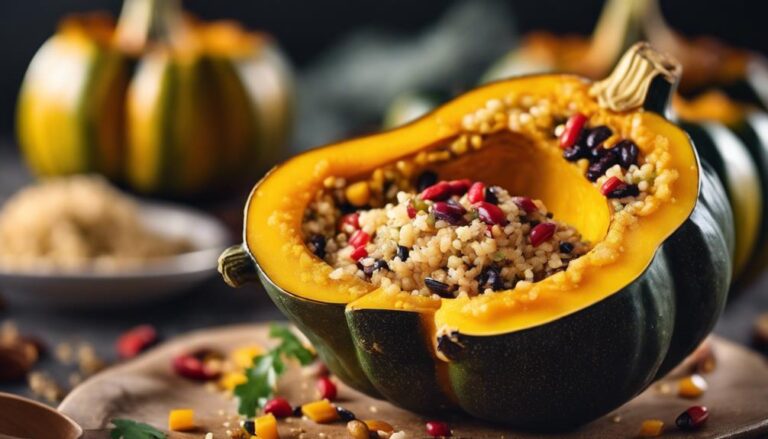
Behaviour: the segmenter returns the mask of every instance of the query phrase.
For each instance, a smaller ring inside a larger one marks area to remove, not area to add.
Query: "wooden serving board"
[[[272,345],[266,325],[247,325],[200,331],[176,338],[127,363],[106,370],[77,387],[61,404],[59,409],[89,431],[86,438],[108,438],[107,427],[112,418],[128,418],[145,422],[162,429],[166,428],[168,411],[175,408],[195,408],[198,430],[187,433],[171,433],[169,438],[199,438],[208,432],[214,432],[214,438],[227,438],[226,430],[237,428],[235,400],[208,386],[176,377],[170,367],[170,359],[177,353],[203,347],[210,347],[227,351],[249,344]],[[715,370],[705,376],[709,384],[709,391],[695,401],[678,398],[673,392],[663,392],[660,384],[654,385],[638,397],[612,413],[578,430],[566,434],[546,435],[516,431],[461,417],[448,419],[456,438],[636,438],[642,420],[653,418],[663,420],[666,427],[664,437],[708,438],[755,437],[768,437],[768,363],[755,353],[722,339],[714,338],[712,344],[718,364]],[[353,411],[359,418],[384,420],[407,433],[409,438],[425,438],[424,425],[426,419],[379,400],[372,399],[341,384],[337,403]],[[290,418],[280,422],[281,437],[316,437],[341,438],[347,437],[344,423],[320,425],[306,419]],[[279,393],[295,404],[314,400],[314,376],[294,366],[280,380]],[[704,428],[694,433],[684,433],[674,428],[674,420],[679,413],[694,404],[706,405],[712,414]]]

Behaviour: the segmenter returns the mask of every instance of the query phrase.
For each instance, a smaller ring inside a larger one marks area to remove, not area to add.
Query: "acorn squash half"
[[[724,303],[730,282],[733,229],[728,199],[712,170],[700,161],[687,134],[664,118],[666,106],[679,78],[679,65],[643,44],[634,45],[609,79],[596,83],[577,76],[558,74],[521,77],[488,84],[465,94],[412,123],[384,133],[347,141],[306,152],[273,169],[254,189],[247,204],[243,245],[228,249],[220,259],[220,270],[228,283],[236,287],[260,278],[272,300],[310,339],[329,368],[351,387],[422,414],[458,410],[482,419],[531,428],[567,427],[590,421],[628,401],[689,354],[713,327]],[[566,271],[513,290],[454,299],[439,299],[383,291],[360,279],[330,280],[331,267],[314,255],[303,242],[301,225],[306,207],[327,176],[361,179],[383,165],[404,161],[440,147],[465,132],[462,120],[492,100],[520,93],[557,99],[568,94],[581,112],[608,118],[628,135],[639,130],[665,145],[667,164],[677,177],[657,195],[656,209],[624,229],[607,200],[577,166],[564,160],[558,147],[505,127],[487,136],[491,143],[438,166],[439,177],[481,179],[517,194],[539,198],[562,220],[576,227],[595,246]],[[581,268],[572,276],[569,269],[578,261]]]

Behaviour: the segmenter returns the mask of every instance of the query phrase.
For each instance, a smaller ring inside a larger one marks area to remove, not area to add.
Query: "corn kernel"
[[[663,421],[659,420],[652,419],[643,421],[639,434],[640,437],[657,437],[662,434],[664,425]]]
[[[277,423],[276,419],[273,414],[269,413],[269,414],[259,417],[254,420],[255,430],[255,435],[260,439],[279,439],[279,435],[277,427]]]
[[[254,357],[264,354],[264,350],[261,346],[255,345],[249,346],[244,346],[237,349],[233,351],[230,355],[230,357],[235,366],[239,368],[244,369],[252,366]]]
[[[347,187],[346,192],[346,197],[348,202],[355,206],[360,207],[366,205],[369,201],[371,196],[369,184],[365,181],[361,181],[353,184]]]
[[[334,421],[338,419],[338,414],[335,408],[327,399],[320,400],[302,405],[302,413],[315,422],[320,423],[326,423]]]
[[[194,417],[194,410],[190,409],[174,409],[169,412],[168,425],[169,430],[174,431],[187,431],[195,428]]]
[[[235,389],[238,385],[243,384],[247,381],[247,377],[241,372],[228,372],[223,375],[219,380],[218,384],[222,389],[231,391]]]
[[[697,374],[694,374],[681,379],[678,383],[678,396],[685,398],[697,398],[703,394],[707,390],[708,386],[703,377]]]
[[[365,423],[369,430],[374,431],[381,431],[386,433],[390,433],[394,431],[394,429],[392,425],[384,421],[378,420],[364,420],[363,422]]]

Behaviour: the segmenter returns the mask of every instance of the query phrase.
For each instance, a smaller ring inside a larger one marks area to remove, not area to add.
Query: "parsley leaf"
[[[166,439],[166,434],[150,425],[126,419],[114,419],[110,422],[116,427],[111,430],[110,437],[113,439]]]
[[[234,394],[238,399],[238,412],[242,415],[249,417],[255,416],[258,409],[263,407],[274,394],[278,378],[286,369],[284,359],[295,359],[303,366],[310,364],[315,358],[313,352],[304,347],[300,340],[285,326],[273,324],[270,328],[269,336],[280,340],[280,344],[265,354],[257,356],[253,359],[253,365],[245,370],[246,382],[235,387]]]

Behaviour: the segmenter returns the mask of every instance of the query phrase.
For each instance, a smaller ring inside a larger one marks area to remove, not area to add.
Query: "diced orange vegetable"
[[[364,420],[364,422],[371,431],[384,431],[382,432],[390,433],[394,431],[393,426],[386,422],[379,420]]]
[[[328,423],[337,420],[339,416],[334,406],[326,399],[321,400],[305,404],[302,407],[302,413],[315,422],[320,423]]]
[[[241,372],[228,372],[221,377],[219,381],[219,386],[223,389],[231,391],[237,386],[246,382],[247,380],[246,376]]]
[[[190,409],[174,409],[169,412],[168,425],[169,430],[174,431],[187,431],[195,428],[194,417],[194,410]]]
[[[277,427],[277,422],[275,417],[270,413],[257,418],[254,420],[256,437],[260,439],[279,439],[279,435]]]
[[[707,389],[708,387],[707,383],[703,377],[697,374],[693,374],[678,381],[678,396],[685,398],[697,398],[703,394]]]
[[[653,419],[649,420],[646,420],[642,423],[639,435],[641,437],[657,437],[661,435],[663,431],[664,423],[660,420]]]
[[[236,367],[243,369],[250,367],[252,365],[254,357],[264,354],[264,350],[261,346],[255,345],[241,347],[235,350],[230,354],[230,358]]]

